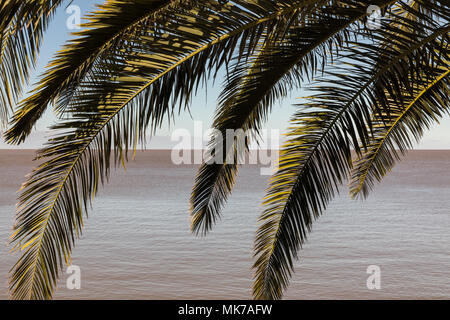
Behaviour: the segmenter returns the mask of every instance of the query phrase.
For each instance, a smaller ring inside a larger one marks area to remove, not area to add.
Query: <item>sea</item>
[[[210,234],[204,237],[195,237],[189,230],[189,197],[199,165],[175,165],[171,160],[171,151],[151,150],[137,153],[136,158],[128,163],[126,170],[121,167],[112,172],[109,183],[101,189],[86,220],[83,234],[76,243],[72,256],[72,264],[79,267],[80,289],[66,285],[72,274],[63,269],[54,299],[251,299],[253,252],[255,234],[262,209],[261,205],[270,177],[261,173],[260,165],[245,165],[241,168],[235,189],[223,211],[221,219]],[[285,299],[450,299],[450,151],[420,151],[410,152],[374,190],[367,200],[351,200],[345,187],[314,224],[312,232],[300,253]],[[36,164],[33,160],[34,150],[0,150],[0,299],[9,299],[8,286],[9,271],[19,256],[12,254],[9,239],[14,220],[18,191],[26,176]]]

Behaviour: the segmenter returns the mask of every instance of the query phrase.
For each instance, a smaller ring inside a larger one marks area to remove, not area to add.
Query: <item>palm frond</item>
[[[276,1],[262,0],[257,3],[244,1],[224,4],[214,1],[203,1],[192,7],[175,7],[164,12],[165,24],[150,24],[134,39],[128,39],[126,50],[119,48],[96,62],[91,74],[80,82],[65,112],[71,117],[52,128],[60,133],[38,154],[43,164],[34,170],[23,187],[12,241],[16,248],[21,248],[25,251],[11,272],[10,291],[14,299],[51,299],[61,267],[70,260],[70,253],[75,240],[81,231],[84,213],[98,188],[98,184],[108,177],[112,154],[117,161],[126,160],[129,148],[145,140],[147,127],[155,128],[163,122],[166,116],[170,121],[178,105],[180,109],[188,106],[191,96],[209,75],[215,75],[217,70],[235,55],[244,59],[242,48],[247,48],[245,52],[251,52],[270,27],[283,22],[285,16],[298,10],[301,1]]]
[[[450,112],[449,77],[450,69],[441,67],[430,70],[426,70],[427,74],[421,79],[421,83],[413,88],[413,93],[404,98],[405,105],[399,105],[392,101],[389,116],[384,115],[383,119],[376,115],[372,123],[376,123],[374,131],[374,138],[367,151],[362,154],[355,162],[351,179],[350,190],[352,197],[362,196],[367,197],[369,192],[373,187],[375,181],[380,181],[392,169],[395,164],[413,145],[413,141],[418,142],[423,135],[424,130],[430,128],[433,123],[437,123],[442,116]]]
[[[8,120],[8,115],[21,95],[24,87],[28,82],[30,74],[30,70],[34,67],[37,55],[38,55],[44,32],[57,7],[64,1],[60,0],[42,1],[34,0],[24,1],[16,0],[5,0],[0,6],[0,121],[1,126],[5,127]]]
[[[293,125],[289,133],[289,140],[284,147],[280,156],[279,169],[272,179],[267,196],[264,201],[265,209],[260,218],[261,225],[257,233],[255,248],[256,261],[254,267],[255,271],[254,296],[258,299],[280,299],[293,271],[293,261],[298,258],[298,251],[306,240],[314,220],[319,217],[336,193],[352,167],[351,148],[359,152],[367,147],[369,139],[373,132],[372,114],[384,110],[388,111],[389,102],[380,90],[374,90],[374,83],[384,83],[385,87],[391,89],[394,84],[401,83],[407,88],[412,87],[417,76],[407,77],[398,77],[397,69],[411,68],[415,75],[422,74],[423,68],[416,68],[418,58],[429,65],[435,63],[426,58],[433,56],[437,56],[442,47],[437,39],[448,33],[448,9],[436,1],[431,8],[442,14],[441,20],[433,21],[418,11],[414,13],[418,20],[392,15],[391,19],[396,19],[398,25],[386,24],[373,34],[374,44],[361,42],[350,48],[345,54],[341,54],[340,65],[330,66],[325,77],[317,82],[317,87],[312,89],[319,92],[308,98],[309,102],[304,104],[291,121]],[[413,34],[406,28],[399,34],[392,29],[404,24],[415,26]],[[388,36],[393,46],[388,47],[381,45]],[[429,2],[422,1],[420,5],[431,6]]]
[[[406,88],[400,83],[390,86],[391,90],[385,93],[389,102],[389,108],[385,114],[374,114],[372,122],[374,126],[374,133],[367,150],[354,161],[355,167],[352,171],[350,187],[350,194],[354,198],[360,195],[365,198],[373,187],[375,180],[380,181],[392,168],[395,164],[412,146],[413,139],[418,142],[422,136],[424,129],[429,129],[432,123],[438,122],[442,115],[448,112],[448,102],[448,83],[446,78],[448,70],[448,34],[444,34],[440,41],[442,47],[438,57],[429,57],[429,61],[436,61],[430,69],[426,65],[422,67],[426,74],[421,75],[407,68],[397,69],[397,77],[408,77],[415,76],[413,87]],[[398,7],[399,14],[409,17],[413,20],[417,18],[409,6],[403,4]],[[415,1],[411,4],[415,10],[419,10],[433,19],[434,11],[426,7],[422,7]],[[402,31],[406,29],[412,33],[416,32],[412,24],[404,25],[398,28]],[[381,91],[386,90],[385,83],[380,81],[375,84],[375,90]],[[392,43],[388,43],[389,39],[385,39],[385,46],[392,46]],[[438,16],[446,13],[437,12]],[[420,70],[420,65],[414,67]],[[421,63],[419,58],[416,63]],[[397,97],[402,97],[401,102]]]
[[[239,160],[245,155],[246,148],[237,148],[233,141],[227,141],[227,130],[238,130],[251,131],[253,136],[258,136],[259,131],[274,102],[284,97],[294,88],[298,88],[304,79],[310,79],[327,61],[333,59],[332,55],[347,43],[351,34],[359,29],[361,23],[368,15],[366,3],[357,1],[332,1],[325,5],[321,2],[319,6],[306,6],[301,17],[302,24],[292,24],[281,41],[273,43],[265,44],[264,48],[255,58],[237,62],[221,95],[221,99],[213,127],[223,134],[210,142],[210,153],[217,161],[217,152],[220,156],[220,163],[204,163],[198,173],[191,197],[192,230],[197,233],[207,233],[219,217],[222,208],[233,188],[238,169]],[[397,1],[378,1],[373,3],[385,8]],[[226,159],[233,159],[232,163],[227,163]]]
[[[82,25],[83,30],[74,34],[76,38],[68,42],[49,64],[49,68],[41,78],[30,96],[22,102],[15,114],[10,128],[5,136],[7,142],[14,144],[21,144],[30,133],[36,122],[42,115],[49,105],[54,103],[57,111],[61,112],[71,100],[78,86],[83,79],[88,78],[95,72],[95,63],[103,59],[107,59],[108,55],[126,47],[126,43],[139,36],[142,31],[162,17],[165,11],[192,2],[187,0],[174,1],[168,0],[109,0],[104,4],[99,6],[98,10],[87,16],[88,22]]]

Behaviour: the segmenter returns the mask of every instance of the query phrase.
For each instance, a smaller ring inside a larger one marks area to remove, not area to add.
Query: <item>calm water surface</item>
[[[237,186],[223,214],[222,220],[208,237],[194,238],[189,231],[188,200],[196,172],[196,166],[171,166],[169,152],[150,151],[138,154],[137,161],[130,163],[126,172],[118,170],[96,200],[85,227],[83,236],[77,243],[73,255],[73,263],[82,269],[82,288],[78,292],[64,288],[65,274],[55,298],[66,299],[251,299],[252,259],[252,245],[268,177],[260,176],[257,166],[246,166],[241,171]],[[331,204],[324,216],[317,221],[308,242],[304,247],[289,289],[286,294],[287,299],[404,299],[427,298],[450,299],[450,151],[415,151],[393,171],[365,202],[350,200],[345,192]],[[31,151],[0,151],[0,168],[1,172],[0,199],[0,299],[8,299],[7,288],[8,271],[17,257],[9,255],[8,239],[13,221],[17,191],[33,164]],[[366,288],[366,270],[369,265],[378,265],[382,269],[381,290],[371,291]]]

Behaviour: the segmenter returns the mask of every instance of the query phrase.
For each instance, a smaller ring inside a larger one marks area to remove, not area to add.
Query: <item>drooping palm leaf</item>
[[[22,299],[51,299],[60,269],[69,258],[74,241],[81,231],[83,214],[97,187],[108,176],[111,154],[115,155],[116,160],[126,158],[128,147],[145,139],[146,129],[149,125],[153,128],[160,124],[166,116],[171,117],[176,103],[187,104],[200,82],[231,59],[234,54],[242,58],[243,52],[251,52],[271,28],[285,25],[285,17],[301,9],[302,1],[277,1],[261,0],[256,3],[244,1],[230,2],[224,5],[215,1],[203,1],[196,6],[167,8],[164,13],[164,24],[151,23],[135,37],[126,38],[126,47],[112,50],[95,62],[89,75],[82,80],[76,89],[65,112],[71,118],[54,127],[60,134],[50,141],[45,149],[40,151],[39,156],[43,164],[34,170],[25,184],[21,196],[13,240],[16,246],[25,250],[13,269],[10,287],[13,298]]]
[[[37,121],[50,103],[56,102],[57,111],[61,111],[71,99],[80,81],[85,77],[89,76],[89,71],[95,68],[96,60],[106,59],[111,53],[111,49],[117,50],[122,45],[126,51],[127,42],[132,38],[139,37],[142,30],[146,31],[146,26],[153,24],[165,24],[165,19],[178,10],[186,10],[200,1],[190,0],[108,0],[93,16],[89,16],[90,22],[84,25],[87,29],[77,34],[78,38],[67,45],[51,64],[51,68],[42,79],[34,91],[33,95],[24,101],[15,115],[11,129],[6,134],[6,140],[10,143],[20,143],[24,141]],[[296,0],[294,1],[282,1],[278,4],[268,1],[262,1],[255,3],[244,1],[233,1],[237,5],[255,12],[262,19],[252,22],[242,30],[270,22],[276,19],[294,14],[300,7],[300,3],[316,2],[319,0]],[[232,2],[230,2],[222,8],[226,11]],[[185,29],[190,27],[185,20]],[[172,30],[164,30],[169,34]],[[269,15],[264,15],[266,9]],[[194,18],[189,23],[195,23]],[[230,21],[230,27],[234,24]]]
[[[206,163],[201,165],[191,197],[192,230],[197,233],[205,233],[209,231],[219,216],[221,209],[233,187],[238,168],[238,164],[247,148],[238,148],[227,140],[227,130],[239,130],[250,131],[257,135],[262,123],[270,111],[273,102],[282,98],[293,89],[299,87],[303,79],[311,77],[321,64],[325,64],[327,59],[332,59],[331,55],[346,43],[350,35],[368,15],[367,3],[358,1],[332,1],[325,6],[320,2],[321,7],[307,7],[303,16],[304,24],[292,26],[281,43],[273,43],[268,46],[257,56],[252,59],[238,62],[230,75],[230,80],[223,91],[213,127],[221,133],[218,139],[211,140],[209,153],[213,155],[215,162],[218,158],[220,163]],[[384,8],[397,1],[377,1],[372,3]],[[227,163],[226,159],[233,159],[232,163]],[[217,158],[217,153],[222,155]]]
[[[360,143],[366,148],[373,129],[371,115],[387,108],[389,102],[379,90],[372,90],[374,83],[384,83],[385,87],[390,87],[401,82],[405,88],[413,86],[415,77],[397,77],[397,70],[410,67],[416,75],[421,73],[421,68],[415,69],[417,59],[424,58],[423,64],[431,68],[436,60],[427,60],[431,52],[440,52],[442,46],[435,40],[449,32],[445,20],[448,15],[448,8],[435,2],[433,9],[442,14],[444,26],[432,21],[417,11],[416,16],[420,18],[413,21],[407,18],[392,16],[397,19],[397,25],[415,25],[420,32],[408,32],[408,27],[399,35],[394,30],[394,25],[386,25],[374,32],[379,44],[388,37],[394,45],[387,47],[378,44],[360,43],[341,58],[341,66],[333,66],[326,77],[317,82],[317,91],[294,117],[289,140],[284,147],[280,159],[279,169],[273,178],[264,203],[266,207],[261,217],[261,225],[258,231],[255,247],[256,262],[254,266],[255,270],[254,297],[260,299],[280,299],[293,271],[293,263],[312,226],[313,220],[320,215],[337,192],[343,180],[346,179],[352,166],[351,149],[360,152]]]
[[[368,147],[367,151],[362,154],[360,158],[355,161],[355,165],[352,171],[352,177],[350,187],[351,194],[354,198],[359,195],[366,197],[376,181],[380,181],[392,168],[399,159],[413,146],[412,142],[420,140],[425,129],[429,129],[433,123],[437,123],[443,115],[450,113],[450,93],[449,88],[450,68],[440,70],[442,73],[434,74],[440,69],[424,70],[428,73],[424,75],[421,85],[413,88],[414,94],[404,98],[406,102],[402,105],[392,102],[388,121],[385,114],[382,120],[376,115],[373,121],[376,125],[373,141]]]
[[[391,86],[390,92],[386,92],[389,108],[385,114],[375,114],[373,119],[374,127],[374,136],[371,140],[367,150],[354,161],[355,167],[352,171],[350,190],[352,197],[362,196],[366,198],[373,186],[375,180],[380,181],[392,168],[402,155],[412,148],[413,139],[418,142],[422,136],[424,129],[429,129],[432,123],[438,122],[441,117],[448,112],[448,70],[449,66],[448,55],[448,34],[444,34],[440,42],[442,47],[439,51],[440,56],[436,60],[437,65],[430,69],[424,66],[423,75],[412,72],[417,77],[414,81],[414,87],[405,88],[400,84],[396,86]],[[397,9],[412,20],[416,17],[409,6],[401,6]],[[419,10],[428,15],[433,14],[426,6],[422,7],[415,0],[412,5],[414,9]],[[396,70],[398,77],[411,77],[411,69],[406,68]],[[382,93],[386,88],[385,83],[379,82],[374,87]],[[398,29],[402,30],[407,29],[411,32],[415,32],[411,25],[403,25]],[[402,97],[401,101],[394,101],[391,97]],[[393,43],[388,43],[389,39],[385,40],[385,45],[392,47]],[[438,13],[438,17],[443,14],[447,12]],[[414,66],[417,70],[420,66]]]
[[[27,1],[17,0],[4,0],[0,5],[0,125],[0,129],[6,125],[9,112],[21,95],[25,84],[27,84],[29,77],[31,68],[34,66],[44,32],[57,7],[64,1],[60,0],[51,0],[47,1],[31,0]]]
[[[82,25],[84,30],[74,34],[78,37],[69,42],[56,56],[50,64],[50,68],[45,73],[31,96],[22,102],[14,117],[11,128],[6,134],[6,140],[10,143],[20,143],[24,141],[31,131],[36,122],[50,104],[54,103],[57,110],[63,110],[70,101],[78,85],[84,78],[89,76],[90,71],[94,68],[95,62],[124,46],[128,39],[136,38],[149,25],[160,19],[166,10],[189,2],[191,1],[151,0],[109,0],[104,4],[99,6],[99,10],[88,16],[89,22]]]
[[[289,27],[306,3],[315,3],[320,1],[234,1],[226,3],[213,1],[173,1],[177,6],[161,6],[157,15],[129,29],[116,20],[117,32],[101,38],[94,30],[105,28],[99,21],[110,16],[118,20],[117,10],[131,1],[112,1],[94,16],[89,30],[80,35],[87,39],[75,40],[65,62],[62,52],[56,63],[71,69],[65,76],[56,65],[50,72],[59,72],[59,83],[49,76],[47,86],[53,85],[57,93],[42,87],[35,92],[43,104],[30,109],[29,129],[45,107],[57,99],[57,105],[68,119],[54,128],[58,133],[39,154],[42,163],[30,176],[23,187],[13,242],[25,251],[13,270],[10,287],[13,298],[47,299],[52,296],[60,268],[70,260],[70,251],[83,225],[83,213],[102,182],[108,177],[112,155],[119,162],[128,156],[128,148],[144,140],[147,126],[155,128],[167,117],[173,117],[176,103],[187,106],[200,82],[235,58],[235,66],[245,66],[272,34],[284,35],[281,41],[289,40]],[[420,10],[408,16],[398,32],[394,25],[375,33],[374,39],[392,38],[393,48],[370,46],[349,50],[341,61],[355,64],[348,68],[335,68],[327,73],[334,81],[321,83],[323,92],[311,100],[311,111],[302,111],[294,121],[293,137],[284,154],[281,171],[275,178],[268,201],[270,207],[264,217],[267,221],[260,230],[257,247],[259,255],[256,267],[260,275],[255,286],[255,297],[279,297],[288,280],[296,250],[304,240],[313,216],[320,213],[351,166],[350,146],[358,147],[361,140],[363,149],[370,146],[371,133],[375,133],[374,121],[376,112],[380,112],[383,123],[389,121],[391,100],[397,103],[404,98],[394,95],[398,87],[410,88],[415,75],[421,75],[431,64],[419,69],[416,57],[430,57],[424,53],[436,52],[442,55],[442,46],[436,46],[436,39],[449,32],[437,25],[449,16],[444,1],[422,1],[419,7],[439,12],[436,23]],[[273,89],[273,99],[284,96],[276,91],[290,86],[280,84],[279,89]],[[405,77],[404,67],[413,67],[412,78]],[[23,139],[18,125],[16,138],[10,135],[11,141]],[[254,65],[256,72],[264,71],[267,65]],[[253,80],[254,71],[241,73]],[[74,50],[82,43],[86,46],[76,54]],[[283,207],[287,213],[279,220]],[[370,89],[375,89],[376,95],[371,97]],[[279,233],[272,229],[279,223]]]

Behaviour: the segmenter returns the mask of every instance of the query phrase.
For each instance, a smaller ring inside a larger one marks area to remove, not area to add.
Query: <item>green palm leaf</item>
[[[373,3],[388,8],[390,22],[368,36],[355,30],[365,16],[367,3],[362,1],[276,0],[241,1],[139,0],[109,0],[91,15],[86,28],[57,55],[30,97],[22,102],[7,137],[10,143],[21,143],[47,107],[53,104],[64,119],[54,127],[55,135],[38,154],[39,164],[22,187],[12,241],[15,248],[24,251],[11,272],[10,291],[14,299],[48,299],[52,297],[61,268],[68,263],[76,239],[81,233],[87,210],[98,189],[109,177],[111,165],[126,162],[128,155],[166,120],[171,122],[177,113],[189,108],[191,97],[207,79],[216,77],[221,68],[226,67],[228,74],[214,125],[222,132],[228,129],[251,129],[252,138],[256,137],[274,102],[323,67],[326,75],[316,81],[315,93],[294,116],[288,142],[282,153],[279,170],[271,182],[255,245],[256,254],[254,296],[258,298],[280,298],[288,284],[298,250],[304,242],[315,218],[320,215],[352,168],[352,147],[360,157],[354,174],[368,183],[382,176],[381,166],[389,169],[392,163],[385,160],[396,153],[393,147],[407,146],[411,136],[417,139],[425,127],[445,111],[448,97],[448,19],[450,15],[446,1],[396,1],[378,0]],[[237,166],[226,161],[222,166],[202,166],[193,195],[193,231],[207,231],[214,222],[234,183]],[[0,6],[0,16],[5,18],[0,30],[10,30],[15,12],[30,12],[28,5],[42,3],[37,1],[23,2],[27,10],[20,11],[18,1],[8,1]],[[239,159],[247,149],[246,140],[242,144],[234,140],[229,148],[216,148],[220,141],[213,139],[210,148],[223,159]],[[10,82],[3,84],[2,98],[12,100]],[[2,54],[7,46],[11,32],[1,32]],[[26,13],[21,20],[42,23],[47,19],[33,20]],[[338,65],[328,64],[337,57]],[[349,35],[354,37],[357,43],[350,41]]]
[[[146,26],[155,22],[163,16],[165,11],[182,4],[188,1],[152,0],[109,0],[96,11],[88,16],[89,22],[83,25],[84,30],[74,34],[78,37],[66,44],[49,65],[50,68],[44,75],[36,86],[31,96],[24,100],[19,107],[14,116],[10,130],[6,134],[6,140],[10,143],[22,143],[30,133],[37,120],[39,119],[50,104],[54,103],[58,111],[62,111],[71,100],[79,84],[95,70],[95,63],[123,47],[128,40],[139,36],[142,30],[146,31]]]
[[[67,44],[51,63],[51,68],[42,78],[33,95],[24,101],[15,115],[10,129],[6,134],[6,140],[10,143],[20,143],[24,141],[49,104],[55,101],[58,111],[62,111],[72,98],[81,80],[90,76],[90,71],[94,69],[96,61],[106,59],[121,47],[127,50],[128,40],[141,36],[141,31],[153,23],[164,26],[167,18],[178,11],[182,12],[187,10],[200,1],[183,0],[109,0],[95,14],[89,16],[90,22],[84,25],[87,29],[77,34],[78,38]],[[297,11],[303,2],[320,2],[320,0],[310,0],[280,1],[277,5],[272,1],[264,0],[257,4],[245,1],[235,1],[235,6],[230,2],[224,6],[218,2],[216,6],[223,6],[223,11],[240,6],[258,15],[254,17],[248,16],[243,22],[248,22],[240,32],[251,30],[262,29],[260,25],[266,25],[275,20],[281,20]],[[185,21],[181,28],[190,28],[196,21],[192,18],[191,21]],[[234,18],[242,18],[242,16],[231,16],[227,17],[232,28]],[[170,34],[171,30],[161,28]],[[259,31],[251,36],[257,35]]]
[[[445,21],[448,17],[447,9],[436,3],[434,8],[444,21],[444,27],[417,12],[420,22],[399,16],[391,16],[397,20],[397,25],[414,25],[417,32],[408,32],[408,27],[398,36],[398,27],[392,25],[384,25],[382,29],[374,31],[374,38],[381,44],[388,38],[393,45],[389,47],[359,42],[357,47],[349,48],[349,54],[342,55],[341,66],[334,66],[318,84],[315,90],[320,92],[311,97],[309,102],[294,116],[289,137],[280,157],[279,170],[272,179],[269,190],[264,202],[266,208],[261,217],[261,225],[258,231],[255,246],[256,261],[254,266],[255,270],[254,297],[260,299],[280,299],[293,271],[293,261],[311,229],[313,221],[323,212],[329,202],[339,190],[342,181],[346,179],[352,166],[351,148],[360,153],[360,142],[365,149],[373,129],[372,114],[384,110],[388,111],[389,102],[379,90],[374,90],[374,83],[383,83],[385,87],[390,89],[399,83],[408,88],[415,84],[410,82],[417,77],[398,77],[397,69],[409,68],[417,75],[421,73],[422,68],[416,68],[418,58],[428,67],[432,67],[442,49],[438,39],[449,32],[449,27],[445,25]]]
[[[449,114],[449,80],[450,68],[426,70],[427,73],[419,86],[413,88],[414,93],[405,98],[405,105],[398,105],[392,101],[389,116],[384,115],[383,119],[376,116],[372,123],[377,123],[374,134],[373,142],[368,146],[368,150],[361,155],[355,162],[355,166],[352,171],[352,177],[350,187],[351,194],[354,198],[359,195],[366,197],[373,187],[374,181],[381,181],[399,159],[401,154],[405,154],[412,146],[412,137],[418,142],[423,135],[424,129],[428,129],[445,114]]]
[[[22,93],[24,85],[28,82],[31,68],[34,66],[42,40],[43,34],[56,9],[63,1],[61,0],[42,1],[34,0],[25,1],[15,0],[4,0],[0,5],[0,121],[2,126],[6,126],[10,109],[12,109]]]
[[[392,88],[390,92],[386,92],[387,100],[390,100],[388,113],[374,115],[374,134],[367,150],[354,161],[355,167],[352,171],[350,190],[352,197],[362,196],[367,198],[369,191],[373,188],[374,180],[381,180],[407,150],[412,148],[412,139],[418,142],[422,136],[425,128],[427,129],[443,115],[448,112],[447,108],[448,92],[448,62],[444,59],[449,53],[444,51],[448,43],[448,35],[444,35],[441,41],[441,48],[440,53],[445,52],[438,60],[439,66],[423,70],[424,74],[417,77],[414,82],[415,87],[405,88],[400,84]],[[407,7],[399,6],[399,13],[416,20],[414,12]],[[419,10],[428,15],[433,12],[419,6],[418,2],[413,2],[413,8]],[[396,71],[403,77],[411,77],[410,69],[404,68]],[[411,25],[402,25],[399,30],[406,30],[410,32],[415,32]],[[376,88],[381,92],[386,89],[383,83],[377,83]],[[401,103],[391,98],[402,96]],[[387,46],[393,45],[386,41]]]
[[[108,177],[112,154],[117,161],[126,160],[129,147],[145,140],[147,127],[155,128],[167,117],[172,118],[176,105],[188,104],[191,96],[201,82],[217,70],[235,55],[243,60],[245,52],[252,52],[270,27],[283,24],[285,16],[298,10],[301,2],[291,1],[264,1],[256,3],[243,1],[224,5],[214,1],[203,1],[197,6],[167,8],[164,14],[165,24],[149,24],[136,38],[127,38],[126,49],[118,48],[96,62],[90,75],[81,81],[74,93],[65,112],[71,118],[52,128],[60,132],[38,155],[43,164],[34,170],[25,184],[21,196],[13,240],[17,248],[22,248],[24,252],[12,271],[10,289],[14,299],[51,299],[61,266],[70,260],[70,253],[75,240],[81,231],[84,212],[96,191],[98,184]]]
[[[266,45],[259,55],[252,59],[238,62],[230,74],[231,79],[223,91],[213,127],[223,134],[219,138],[210,142],[210,152],[217,161],[217,153],[221,154],[219,163],[206,163],[201,166],[192,193],[191,200],[192,230],[197,233],[207,233],[220,215],[221,209],[233,188],[238,169],[239,160],[243,158],[246,148],[237,148],[235,144],[227,140],[227,130],[238,130],[251,131],[256,137],[264,120],[270,112],[273,102],[282,98],[293,89],[299,87],[303,79],[309,79],[314,75],[314,71],[320,69],[320,65],[325,65],[328,58],[332,60],[333,53],[343,47],[368,14],[366,4],[358,1],[339,1],[339,6],[334,2],[319,9],[306,7],[303,17],[305,23],[301,25],[293,25],[286,33],[286,37],[279,43]],[[379,1],[375,3],[383,8],[397,1]],[[226,159],[233,159],[232,163],[227,163]]]

